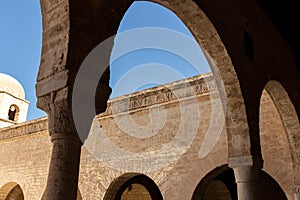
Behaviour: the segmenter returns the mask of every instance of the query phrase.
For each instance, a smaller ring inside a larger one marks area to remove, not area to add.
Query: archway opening
[[[19,184],[18,184],[14,182],[10,182],[1,187],[0,192],[0,199],[7,200],[24,200],[24,195],[22,189]]]
[[[186,78],[210,72],[210,68],[205,56],[193,35],[190,31],[175,13],[163,6],[152,2],[142,1],[135,1],[129,8],[121,21],[115,40],[111,58],[110,70],[111,74],[110,83],[112,90],[111,97],[116,97],[176,81]],[[180,45],[183,41],[193,43],[192,45],[184,47]],[[191,52],[187,54],[178,54],[181,51]],[[197,57],[196,63],[191,56]],[[162,41],[169,41],[167,45]],[[179,45],[172,45],[177,43]],[[125,52],[123,49],[127,49]]]
[[[274,179],[273,181],[278,183],[278,188],[283,190],[288,199],[293,198],[294,194],[293,188],[299,180],[300,177],[297,171],[299,168],[299,162],[297,158],[297,148],[296,139],[300,129],[299,126],[299,121],[292,103],[289,98],[288,94],[280,83],[272,80],[266,84],[265,88],[262,93],[260,103],[260,138],[262,155],[264,160],[264,171],[268,173]]]
[[[210,184],[208,186],[204,194],[203,200],[230,200],[232,199],[230,193],[230,192],[227,187],[222,181],[218,180],[212,180]]]
[[[240,150],[229,147],[229,155],[232,157],[245,156],[239,154],[251,154],[249,133],[243,99],[240,88],[238,79],[229,56],[218,34],[213,25],[197,5],[193,3],[189,4],[190,9],[200,14],[195,16],[189,15],[189,11],[185,10],[184,6],[180,7],[178,2],[166,3],[162,1],[158,1],[160,5],[150,2],[149,4],[161,7],[165,6],[173,12],[171,12],[186,30],[190,30],[189,34],[183,38],[189,38],[189,42],[182,42],[182,38],[175,34],[172,38],[173,32],[165,35],[165,37],[160,37],[164,34],[161,34],[152,41],[147,41],[153,36],[158,35],[148,30],[143,31],[140,25],[137,33],[133,34],[132,40],[130,40],[126,32],[124,39],[121,43],[122,37],[115,39],[115,45],[111,57],[111,73],[110,84],[113,88],[112,96],[119,96],[119,92],[126,94],[142,89],[146,87],[158,85],[166,83],[171,74],[163,75],[162,71],[158,70],[154,73],[156,77],[163,77],[164,82],[157,83],[157,81],[147,79],[151,73],[149,69],[145,70],[143,75],[138,75],[137,71],[146,64],[134,63],[138,60],[133,57],[130,59],[137,67],[133,70],[127,71],[124,76],[120,75],[118,77],[114,76],[114,69],[113,65],[120,61],[120,66],[125,66],[127,63],[121,60],[126,56],[130,57],[131,53],[136,53],[140,50],[139,45],[143,44],[146,35],[146,44],[144,50],[148,51],[154,47],[164,53],[167,49],[167,52],[185,59],[192,63],[192,67],[199,72],[195,74],[202,74],[201,70],[197,70],[201,65],[197,65],[200,59],[200,55],[204,55],[204,59],[207,64],[209,71],[213,72],[212,76],[216,83],[225,116],[231,120],[225,121],[229,123],[226,127],[228,130],[228,140],[235,140],[235,137],[241,137],[245,138],[245,145],[239,146]],[[153,61],[153,57],[147,61],[148,66],[153,67],[153,62],[157,65],[156,55]],[[171,49],[166,48],[157,48],[157,43],[159,44],[158,47],[165,42],[168,43]],[[195,51],[191,48],[184,48],[191,43],[198,47],[198,51]],[[126,44],[132,45],[132,41],[139,43],[128,51]],[[127,83],[134,82],[135,78],[137,83],[131,89]],[[129,15],[127,11],[123,19],[123,23]],[[226,122],[216,120],[218,124],[222,125]],[[238,121],[242,123],[232,125],[232,121]],[[186,67],[181,65],[180,67],[185,73]],[[121,46],[119,51],[116,50],[118,43]],[[114,82],[120,87],[115,87]],[[161,63],[157,68],[161,69]],[[122,67],[117,70],[122,71]],[[231,94],[235,94],[233,99]],[[240,105],[237,110],[236,105]],[[136,5],[143,2],[137,2]],[[142,19],[137,16],[136,19]],[[228,143],[233,145],[233,142]],[[128,3],[133,1],[126,1]],[[184,26],[187,25],[189,29]],[[119,33],[121,32],[119,26]],[[184,34],[178,34],[183,36]],[[177,39],[171,40],[177,37]]]
[[[136,200],[134,199],[143,200],[151,200],[151,196],[148,190],[144,186],[140,184],[135,183],[130,185],[129,185],[122,194],[121,199],[122,200]]]
[[[161,193],[158,187],[154,181],[146,175],[134,173],[128,173],[119,177],[112,182],[107,191],[103,199],[106,200],[163,200],[162,194]]]
[[[192,200],[237,200],[237,186],[235,182],[234,171],[226,166],[222,166],[215,169],[205,176],[197,186],[195,190],[193,195]]]
[[[234,148],[229,148],[229,153],[231,157],[236,157],[250,155],[250,143],[249,133],[243,98],[240,89],[239,83],[230,59],[222,42],[217,32],[210,21],[195,3],[188,4],[189,9],[198,14],[191,18],[190,12],[184,12],[181,10],[185,7],[180,5],[178,2],[172,1],[165,4],[165,0],[160,3],[166,6],[179,16],[180,16],[193,32],[195,37],[197,37],[197,41],[203,48],[207,54],[207,57],[211,56],[212,68],[215,69],[211,71],[217,72],[215,78],[218,83],[218,88],[222,85],[223,81],[227,91],[219,95],[224,99],[222,105],[224,110],[228,111],[229,114],[226,113],[227,121],[230,125],[225,127],[231,130],[227,134],[231,134],[228,138],[229,142],[227,143],[230,145],[234,144]],[[117,112],[127,110],[129,107],[124,100],[121,105],[116,108]],[[234,140],[239,138],[243,138],[243,145],[236,144]],[[128,101],[131,103],[138,105],[142,104],[146,101]],[[168,38],[165,39],[170,44],[176,44],[175,47],[180,47],[178,41],[173,42],[169,42]],[[131,1],[125,1],[126,6],[123,6],[122,13],[125,13],[125,8]],[[116,11],[116,16],[121,19],[120,12]],[[186,51],[195,56],[197,55],[194,51]],[[126,55],[127,51],[121,52],[120,55]],[[113,111],[108,108],[107,113],[112,113]],[[162,44],[165,40],[157,40]],[[141,35],[136,34],[134,39]],[[144,141],[146,135],[142,135]],[[226,106],[231,107],[228,109],[224,108]],[[135,128],[130,127],[131,131]],[[113,9],[104,9],[108,11]],[[226,96],[229,97],[226,102]],[[119,43],[115,40],[115,44]],[[98,127],[102,129],[102,125]],[[114,161],[114,165],[118,162]],[[220,108],[218,113],[221,113]],[[126,86],[126,84],[119,84]],[[234,123],[237,121],[241,123]],[[210,142],[214,145],[216,143]],[[124,124],[128,127],[127,123]],[[116,26],[112,25],[116,29]],[[126,45],[121,47],[126,47]],[[118,144],[122,142],[121,140]]]
[[[210,101],[211,110],[210,127],[207,132],[215,132],[206,138],[204,147],[200,151],[199,156],[204,157],[208,154],[217,142],[223,130],[225,123],[223,112],[226,102],[222,104],[215,78],[210,72],[207,76],[197,76],[187,80],[183,80],[178,84],[174,83],[155,88],[158,90],[144,91],[113,100],[109,101],[106,111],[103,115],[108,115],[113,118],[122,132],[115,131],[109,137],[114,138],[127,137],[141,144],[142,148],[134,149],[128,146],[126,140],[120,140],[116,142],[112,139],[108,147],[118,152],[114,155],[120,156],[119,149],[127,149],[120,154],[127,154],[133,152],[135,156],[138,152],[145,155],[149,151],[153,151],[152,155],[158,155],[162,152],[175,155],[168,162],[173,162],[188,149],[199,127],[201,104],[198,97],[205,93]],[[151,24],[142,24],[141,28],[133,29],[128,25],[130,29],[120,27],[119,34],[115,40],[114,45],[114,49],[111,56],[111,70],[115,64],[119,64],[117,72],[123,72],[123,75],[114,75],[112,69],[111,84],[114,82],[117,86],[112,85],[113,90],[127,94],[150,85],[155,82],[157,84],[163,84],[167,82],[171,76],[182,79],[188,74],[189,68],[193,70],[194,75],[204,73],[210,71],[208,62],[198,42],[193,35],[178,17],[174,13],[160,5],[148,1],[145,6],[146,8],[157,7],[169,16],[178,23],[183,30],[172,30],[171,27],[151,27]],[[161,140],[152,146],[147,144],[164,135],[163,128],[167,127],[167,121],[171,121],[171,115],[178,111],[178,116],[182,116],[171,131],[167,132],[168,136],[161,143]],[[153,106],[158,109],[145,110],[145,118],[134,114],[140,108]],[[101,126],[94,125],[93,130],[99,129],[102,138],[106,133],[107,124],[101,124]],[[95,145],[91,146],[86,145],[87,149],[93,154],[98,151],[97,156],[101,160],[104,154],[100,154]],[[131,156],[132,163],[141,162],[146,165],[149,156],[145,156],[141,159]],[[116,163],[112,157],[108,163],[118,169],[124,165],[118,164],[124,160],[116,159]],[[173,102],[172,108],[168,111],[163,103],[168,101]],[[95,134],[88,137],[85,144],[91,144],[89,138],[96,137]],[[134,9],[134,5],[138,5],[146,2],[135,2],[129,10]],[[82,121],[82,112],[78,112],[78,120]],[[206,63],[206,71],[201,69],[203,62]],[[165,166],[167,162],[161,162],[157,167]],[[83,108],[80,106],[74,106],[76,111]],[[126,13],[123,23],[130,14],[130,13]],[[127,65],[135,68],[128,71]],[[180,144],[173,145],[181,140],[185,140]],[[133,14],[133,19],[141,19]],[[142,11],[138,10],[136,12],[147,12],[145,8]],[[188,120],[189,116],[194,116],[192,120]],[[173,60],[171,64],[167,64],[169,60]],[[132,87],[127,85],[132,82]],[[148,16],[143,13],[143,17]],[[84,66],[88,66],[87,61]],[[82,74],[78,72],[78,77]],[[82,80],[87,80],[82,76]],[[74,93],[80,90],[76,89]],[[150,50],[152,54],[148,54]],[[125,60],[128,55],[130,57]],[[155,162],[153,158],[151,162]],[[114,148],[116,146],[121,148]]]

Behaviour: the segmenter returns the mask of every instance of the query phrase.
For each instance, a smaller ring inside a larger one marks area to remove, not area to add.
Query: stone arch
[[[93,1],[78,1],[74,2],[64,1],[55,1],[51,2],[42,0],[41,4],[43,20],[43,43],[41,63],[37,80],[37,86],[38,106],[49,113],[50,107],[48,107],[50,101],[57,104],[65,98],[70,98],[75,77],[80,65],[89,52],[102,41],[116,33],[120,22],[124,14],[134,0],[126,0],[118,3],[109,1],[108,0],[99,2]],[[154,0],[152,2],[162,5],[174,12],[183,21],[193,34],[201,46],[211,64],[215,78],[220,89],[224,87],[225,91],[220,90],[223,102],[224,108],[226,107],[226,125],[228,137],[229,153],[229,157],[237,157],[248,156],[251,160],[251,142],[249,134],[249,130],[244,102],[238,78],[230,58],[224,45],[221,40],[222,35],[219,35],[213,24],[196,3],[191,0],[176,0],[172,1]],[[108,84],[109,80],[109,72],[106,72],[100,81],[99,86],[102,87],[102,92],[99,98],[102,105],[100,111],[104,111],[106,107],[106,101],[110,93]],[[64,105],[66,110],[70,110],[68,103]],[[203,4],[201,8],[208,9],[208,5]]]
[[[223,199],[234,200],[238,200],[237,191],[237,185],[235,182],[235,176],[233,170],[226,165],[218,167],[207,174],[199,183],[194,191],[193,195],[192,200],[207,200],[205,199],[214,200]],[[271,176],[263,170],[258,170],[258,180],[255,184],[259,187],[257,198],[260,199],[270,199],[283,200],[287,200],[286,194],[276,180]],[[272,191],[272,193],[269,192]]]
[[[290,153],[290,155],[292,162],[293,168],[294,186],[299,188],[300,182],[300,176],[299,172],[300,168],[300,143],[299,136],[300,128],[299,119],[295,109],[291,100],[290,99],[288,94],[283,86],[278,81],[272,80],[266,84],[264,92],[268,94],[275,106],[277,111],[279,114],[281,122],[284,128],[288,144],[287,148]]]
[[[79,155],[81,142],[76,135],[76,128],[72,113],[72,95],[77,73],[86,56],[100,43],[116,33],[120,22],[133,0],[115,1],[106,0],[100,1],[89,0],[73,1],[64,0],[54,1],[41,0],[43,27],[42,56],[37,80],[36,91],[38,99],[37,106],[47,112],[49,121],[49,131],[55,148],[59,148],[59,143],[63,143],[76,150]],[[227,35],[220,23],[232,23],[232,20],[222,21],[224,16],[234,8],[229,7],[225,12],[211,12],[211,9],[222,10],[215,1],[209,3],[205,0],[201,3],[191,0],[175,0],[171,1],[159,0],[150,0],[172,10],[189,29],[200,45],[209,62],[219,89],[225,115],[225,120],[228,145],[228,163],[230,167],[235,168],[241,164],[249,168],[254,165],[261,169],[262,161],[259,143],[259,136],[257,128],[258,115],[253,116],[252,103],[259,102],[257,87],[253,88],[248,92],[245,88],[247,84],[245,73],[241,73],[242,66],[238,59],[239,52],[229,50],[239,49],[234,40],[227,40],[235,34],[231,32]],[[79,157],[69,158],[67,151],[53,152],[53,154],[60,153],[64,156],[52,156],[50,171],[48,177],[50,187],[62,189],[65,184],[54,184],[58,182],[54,177],[58,168],[52,166],[64,166],[65,160],[73,160],[74,174],[63,173],[73,181],[73,190],[77,184]],[[107,106],[107,100],[111,92],[109,85],[109,67],[107,67],[98,83],[96,92],[91,96],[78,95],[96,102],[96,114],[104,112]],[[109,61],[112,44],[107,45],[108,52],[103,53],[101,59]],[[84,128],[87,135],[94,116],[85,118],[84,122],[90,126]],[[233,61],[240,66],[233,67]],[[76,144],[69,142],[73,139],[76,140]],[[255,112],[259,105],[254,104]],[[248,95],[254,91],[254,97]],[[240,81],[244,81],[244,85],[240,85]],[[47,189],[52,192],[57,189]],[[239,78],[236,72],[240,72]],[[248,98],[242,98],[246,94]]]
[[[121,200],[124,192],[130,188],[134,185],[136,185],[141,190],[145,190],[149,193],[148,194],[146,199],[153,200],[163,200],[162,194],[161,193],[158,187],[154,181],[150,178],[147,176],[143,174],[133,173],[127,173],[117,178],[112,182],[107,190],[103,199],[106,200]]]
[[[214,200],[220,199],[237,200],[237,186],[235,182],[235,179],[233,170],[226,165],[225,165],[218,167],[213,170],[206,175],[199,183],[195,189],[192,198],[192,200],[206,200],[214,197]],[[215,194],[213,196],[211,195],[214,191]]]
[[[0,199],[7,200],[24,200],[24,196],[23,191],[19,184],[18,184],[14,182],[9,182],[0,188]]]

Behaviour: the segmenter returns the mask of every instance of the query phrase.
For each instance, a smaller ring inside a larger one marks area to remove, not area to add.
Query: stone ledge
[[[111,115],[143,108],[155,105],[156,104],[162,104],[168,102],[182,100],[186,98],[195,97],[209,93],[217,90],[217,85],[211,72],[206,74],[200,75],[181,80],[167,84],[144,90],[133,93],[112,99],[108,101],[107,108],[105,112],[98,115],[100,117]]]
[[[35,133],[49,129],[48,128],[48,122],[47,117],[43,117],[38,119],[29,121],[22,123],[10,126],[0,129],[0,140],[4,140],[8,139],[25,135]]]
[[[112,104],[116,105],[118,109],[114,113],[120,113],[129,111],[137,110],[151,106],[157,104],[162,104],[171,103],[177,100],[184,100],[193,97],[193,96],[198,97],[201,95],[205,95],[212,91],[218,90],[214,79],[211,73],[206,74],[200,75],[181,80],[141,91],[115,98],[108,101],[108,105],[107,110],[103,113],[100,114],[96,117],[99,119],[107,116],[112,115]],[[0,129],[0,140],[4,140],[31,134],[37,133],[41,131],[48,130],[48,118],[46,117],[41,118],[14,125],[10,126]]]

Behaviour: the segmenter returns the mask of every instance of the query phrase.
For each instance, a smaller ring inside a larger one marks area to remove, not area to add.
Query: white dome
[[[8,75],[1,73],[0,74],[0,92],[5,92],[10,94],[16,97],[23,99],[25,99],[25,92],[21,84],[14,78]]]

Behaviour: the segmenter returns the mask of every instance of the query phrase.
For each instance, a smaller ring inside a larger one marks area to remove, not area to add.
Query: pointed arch
[[[158,3],[174,12],[187,26],[201,47],[209,63],[218,87],[225,115],[225,119],[228,144],[228,157],[234,157],[251,156],[251,142],[245,105],[239,81],[230,57],[214,25],[201,8],[194,2],[187,0],[178,2],[177,0],[170,2],[159,0],[152,1]]]
[[[271,80],[266,84],[265,89],[270,96],[274,103],[278,111],[283,125],[285,129],[286,136],[288,141],[292,159],[293,163],[294,173],[294,182],[295,186],[300,186],[300,176],[299,172],[300,168],[300,143],[299,136],[300,128],[299,119],[295,109],[291,100],[290,99],[288,94],[285,89],[279,81]]]
[[[24,200],[24,196],[23,191],[20,185],[14,182],[11,182],[7,183],[0,188],[0,199],[7,200]]]
[[[41,4],[43,19],[43,46],[42,57],[36,86],[38,99],[38,106],[44,110],[49,109],[46,102],[50,100],[50,94],[54,91],[64,91],[71,93],[75,77],[82,62],[89,52],[102,41],[117,33],[120,22],[125,12],[134,1],[132,0],[125,0],[121,2],[102,1],[98,3],[91,1],[79,1],[73,2],[63,1],[51,3],[47,1],[43,0]],[[226,113],[226,125],[228,137],[229,153],[229,157],[234,157],[251,156],[251,142],[244,101],[239,81],[231,60],[223,43],[216,29],[211,21],[194,1],[188,0],[175,0],[171,1],[153,0],[151,2],[157,3],[173,11],[186,25],[190,30],[202,48],[210,64],[219,89],[221,94],[224,110]],[[109,95],[109,89],[103,89],[102,100],[102,107],[105,111],[107,94]],[[100,85],[105,88],[109,88],[109,73],[104,73],[105,76]],[[57,13],[58,18],[51,18],[52,12]],[[52,34],[53,30],[58,30],[57,34]],[[77,38],[85,38],[85,40],[80,40]],[[93,20],[89,20],[92,16]]]
[[[205,176],[199,183],[195,189],[192,198],[192,200],[197,200],[216,199],[237,200],[237,186],[235,182],[235,179],[233,170],[228,167],[227,165],[223,165],[214,169]]]
[[[143,174],[133,173],[127,173],[115,179],[111,184],[107,190],[103,199],[106,200],[120,200],[124,198],[123,195],[127,195],[126,192],[132,190],[132,188],[136,189],[136,188],[144,193],[146,192],[147,199],[151,200],[163,200],[163,198],[158,186],[156,184],[152,179],[147,176]]]

